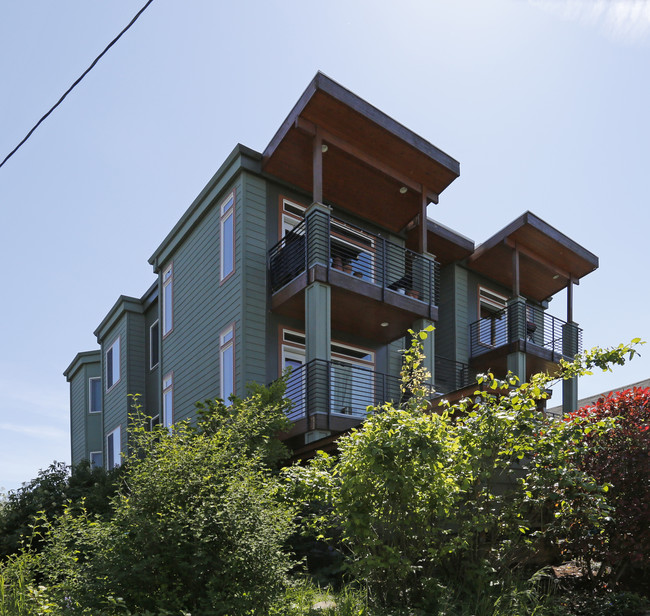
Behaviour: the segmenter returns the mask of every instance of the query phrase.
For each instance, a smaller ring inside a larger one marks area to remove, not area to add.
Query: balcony
[[[304,288],[315,281],[324,282],[332,287],[332,325],[337,329],[353,332],[374,340],[385,342],[401,337],[417,318],[437,319],[437,310],[439,283],[439,264],[434,260],[391,242],[380,236],[316,210],[290,231],[268,253],[268,263],[273,311],[296,318],[304,318]],[[358,319],[358,314],[363,314],[365,319]]]
[[[570,359],[582,350],[582,330],[574,323],[568,323],[549,314],[537,307],[515,302],[490,316],[470,324],[470,355],[473,368],[506,372],[506,354],[518,351],[525,352],[527,356],[527,376],[535,372],[553,371],[560,359]]]
[[[400,387],[401,379],[356,365],[339,361],[313,360],[290,373],[285,394],[293,403],[288,418],[294,423],[291,429],[285,436],[285,440],[294,439],[308,432],[341,433],[361,423],[367,415],[367,407],[392,402],[398,407],[403,397]],[[428,385],[429,397],[432,398],[466,386],[474,381],[474,374],[467,365],[437,357],[435,363],[435,387]]]

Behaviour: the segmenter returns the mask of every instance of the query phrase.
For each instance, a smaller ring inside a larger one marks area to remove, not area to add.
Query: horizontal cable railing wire
[[[465,387],[476,382],[476,371],[470,369],[467,364],[441,357],[435,357],[434,383],[437,394],[446,394]]]
[[[269,251],[269,262],[271,291],[275,292],[309,267],[318,263],[354,276],[365,281],[411,297],[432,305],[437,305],[440,282],[440,265],[433,259],[393,243],[352,224],[339,220],[320,210],[316,210],[290,232]]]
[[[269,261],[270,281],[272,293],[276,291],[288,283],[305,270],[306,266],[306,253],[305,248],[306,224],[302,222],[290,231],[274,246],[269,250]]]
[[[471,356],[475,357],[517,340],[522,340],[550,350],[555,353],[571,357],[582,350],[582,330],[575,323],[568,323],[547,313],[538,307],[521,303],[513,303],[504,309],[470,324],[470,334]]]
[[[285,397],[293,403],[287,417],[292,421],[317,413],[345,415],[362,419],[367,416],[367,407],[380,405],[386,402],[391,402],[398,407],[403,396],[400,388],[401,378],[385,374],[354,364],[338,361],[313,360],[291,372],[287,382]],[[433,387],[427,385],[431,398],[435,395]]]

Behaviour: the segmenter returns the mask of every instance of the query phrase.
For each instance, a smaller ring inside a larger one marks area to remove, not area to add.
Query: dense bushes
[[[573,537],[572,549],[583,557],[587,564],[586,572],[598,579],[610,582],[631,579],[638,590],[640,583],[645,583],[646,591],[650,589],[650,388],[634,388],[610,394],[575,412],[568,420],[581,426],[582,440],[576,452],[576,464],[601,484],[608,485],[607,500],[612,509],[611,516],[606,519],[603,531],[597,535]],[[600,566],[594,571],[591,565],[597,562]]]
[[[630,525],[624,517],[646,496],[629,488],[649,479],[648,469],[637,463],[647,452],[647,405],[636,391],[624,400],[604,402],[601,411],[583,411],[565,421],[553,421],[537,410],[551,377],[537,374],[528,385],[484,375],[472,399],[432,408],[422,387],[422,357],[417,338],[405,357],[401,404],[378,408],[360,428],[340,438],[338,457],[321,454],[305,465],[279,469],[287,452],[274,435],[287,427],[282,382],[269,389],[256,388],[248,399],[200,404],[197,426],[181,425],[148,432],[136,399],[130,439],[132,453],[123,465],[120,491],[111,498],[110,517],[87,509],[80,500],[66,506],[60,516],[35,515],[34,531],[23,549],[0,564],[0,615],[122,614],[325,615],[444,614],[486,616],[567,616],[580,614],[585,604],[576,593],[569,602],[552,596],[551,570],[530,576],[550,551],[580,557],[587,565],[599,558],[615,573],[635,561],[630,535],[647,555],[642,525]],[[323,593],[306,582],[304,567],[292,556],[290,540],[299,529],[309,541],[344,556],[345,584],[338,596]],[[581,375],[594,366],[606,366],[636,352],[629,346],[587,353],[581,361],[561,364],[563,376]],[[593,614],[631,614],[641,604],[636,596],[604,594]],[[36,502],[47,502],[45,486]],[[51,484],[60,486],[54,472]]]

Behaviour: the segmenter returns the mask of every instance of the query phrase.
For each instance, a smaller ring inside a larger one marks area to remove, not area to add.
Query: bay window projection
[[[108,434],[106,441],[107,461],[107,467],[109,470],[113,468],[121,465],[121,458],[120,454],[121,444],[121,427],[119,426],[112,431],[112,432]]]

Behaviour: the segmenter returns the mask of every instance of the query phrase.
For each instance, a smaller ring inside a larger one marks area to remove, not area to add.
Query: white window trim
[[[118,336],[108,348],[105,354],[105,366],[106,392],[110,391],[121,381],[121,336]],[[113,368],[112,373],[113,381],[109,386],[108,371],[108,355],[112,350],[113,362]],[[115,366],[117,366],[117,380],[115,377]],[[117,361],[115,364],[115,355],[117,355]],[[115,348],[117,344],[117,353],[115,353]]]
[[[164,271],[162,277],[162,331],[162,336],[163,338],[173,331],[174,313],[174,287],[173,282],[174,278],[173,269],[173,262]],[[167,303],[169,302],[170,313],[169,322],[166,317],[167,313]],[[167,286],[170,290],[169,300],[167,300],[166,296]]]
[[[174,417],[174,373],[170,372],[164,376],[162,383],[163,384],[162,397],[162,422],[165,427],[169,428],[173,425]],[[169,394],[170,403],[168,405],[166,394]]]
[[[115,429],[108,434],[106,438],[106,448],[107,456],[106,465],[109,470],[116,467],[121,466],[121,427],[119,424]],[[111,437],[113,437],[113,460],[109,460],[108,458],[110,450],[108,443]]]
[[[103,400],[101,399],[103,393],[101,383],[101,377],[90,377],[88,380],[88,412],[94,414],[99,414],[103,411],[101,407],[100,410],[93,410],[92,401],[92,381],[99,381],[100,383],[99,389],[100,397],[100,406],[102,406]]]
[[[153,350],[153,328],[157,325],[159,326],[159,318],[149,327],[149,356],[150,364],[149,369],[153,370],[159,365],[160,359],[160,350],[161,346],[160,341],[160,326],[158,329],[157,341],[158,345],[158,361],[154,364],[152,364]]]
[[[220,396],[227,405],[228,401],[228,398],[224,397],[226,375],[223,368],[224,364],[223,358],[226,351],[232,348],[232,374],[227,376],[230,376],[232,385],[231,390],[231,394],[236,394],[235,381],[235,324],[233,323],[220,332],[219,341],[219,358],[220,362],[219,366],[220,376]],[[230,335],[230,339],[226,339],[228,335]]]
[[[235,191],[233,190],[222,203],[220,209],[220,282],[224,281],[234,274],[235,270]],[[232,258],[232,269],[227,272],[224,269],[226,249],[226,245],[224,231],[225,224],[229,218],[232,218],[231,233],[228,239],[230,240],[230,250]]]

